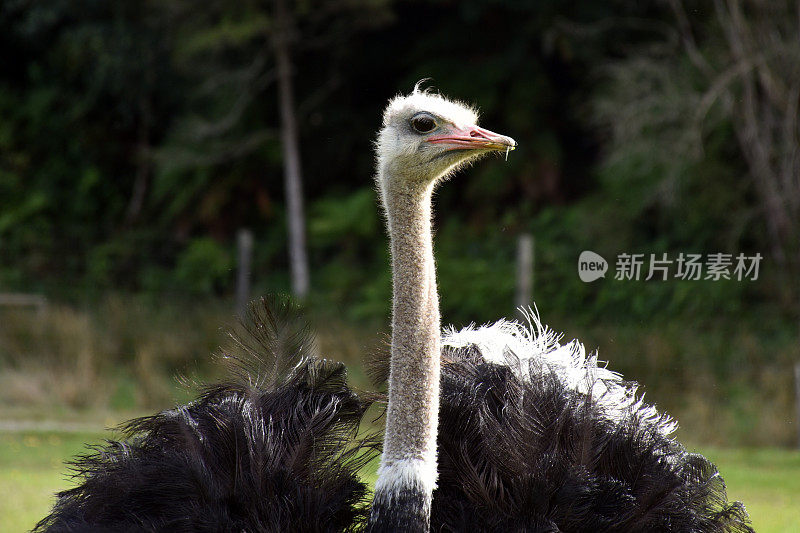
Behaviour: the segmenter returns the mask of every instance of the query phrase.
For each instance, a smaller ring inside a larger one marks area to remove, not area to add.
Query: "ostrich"
[[[560,346],[559,337],[539,322],[538,313],[528,312],[528,326],[502,320],[494,325],[441,332],[431,229],[431,197],[436,187],[460,168],[488,154],[515,149],[514,139],[477,127],[477,113],[468,106],[418,88],[411,95],[394,98],[385,111],[377,145],[377,185],[387,219],[391,243],[393,278],[393,312],[388,404],[384,445],[369,522],[374,531],[428,531],[526,531],[749,531],[743,505],[726,503],[724,486],[714,467],[701,456],[689,453],[669,436],[676,424],[636,397],[636,385],[623,383],[619,375],[597,365],[596,356],[587,357],[580,342]]]
[[[637,397],[636,386],[603,367],[576,340],[566,345],[529,310],[527,325],[505,320],[482,327],[441,330],[432,241],[431,208],[434,188],[464,166],[489,153],[507,153],[517,145],[512,139],[478,127],[474,109],[418,87],[409,95],[395,97],[386,108],[378,138],[376,180],[390,235],[393,276],[392,335],[385,430],[380,467],[370,507],[367,488],[357,472],[379,449],[373,436],[358,438],[360,421],[374,395],[356,394],[347,384],[344,366],[310,355],[308,334],[290,302],[277,300],[256,302],[224,354],[234,365],[229,381],[209,387],[191,404],[127,423],[122,429],[127,441],[111,441],[73,463],[80,485],[61,493],[52,513],[37,525],[36,531],[333,531],[409,532],[444,531],[616,532],[653,531],[731,532],[750,531],[743,505],[726,501],[724,484],[715,469],[704,457],[689,453],[670,436],[676,424]]]

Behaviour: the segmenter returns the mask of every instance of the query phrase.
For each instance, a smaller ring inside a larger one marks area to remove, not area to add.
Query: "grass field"
[[[774,449],[723,449],[713,448],[699,450],[717,465],[727,484],[729,497],[744,502],[753,521],[753,526],[758,533],[792,533],[800,531],[800,452]]]
[[[54,431],[43,432],[29,431],[0,432],[0,515],[2,522],[1,531],[11,533],[29,530],[51,508],[54,492],[70,486],[63,461],[84,450],[84,442],[100,442],[106,435],[102,433]],[[751,515],[755,529],[760,533],[787,533],[800,531],[800,467],[800,452],[772,449],[727,449],[712,448],[700,450],[718,465],[726,480],[730,497],[744,501]],[[370,479],[375,473],[369,472],[364,475]]]

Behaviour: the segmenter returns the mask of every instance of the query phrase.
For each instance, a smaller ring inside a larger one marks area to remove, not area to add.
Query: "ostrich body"
[[[435,187],[461,167],[489,153],[507,151],[515,146],[514,140],[478,127],[473,109],[417,88],[410,95],[393,98],[385,111],[377,145],[377,182],[390,233],[393,276],[392,334],[386,427],[381,461],[371,507],[367,505],[365,484],[358,479],[357,470],[377,452],[372,438],[355,439],[368,401],[347,387],[343,366],[313,357],[292,306],[285,302],[256,303],[227,354],[236,364],[229,382],[208,388],[194,403],[125,425],[126,442],[111,442],[74,463],[81,484],[60,494],[53,512],[38,524],[36,531],[238,531],[503,532],[749,532],[743,505],[726,501],[724,484],[715,469],[704,457],[689,453],[670,436],[676,424],[637,397],[636,386],[603,367],[576,341],[565,344],[530,311],[527,324],[505,321],[477,328],[441,331],[431,231],[431,201]]]

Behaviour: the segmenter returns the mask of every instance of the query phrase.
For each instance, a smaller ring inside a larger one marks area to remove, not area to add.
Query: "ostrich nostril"
[[[473,131],[470,132],[470,136],[473,137],[484,137],[478,132],[473,130]]]

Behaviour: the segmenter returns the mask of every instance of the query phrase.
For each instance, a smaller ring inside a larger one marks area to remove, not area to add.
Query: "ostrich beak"
[[[456,127],[444,134],[431,136],[426,141],[436,144],[445,144],[450,146],[450,149],[478,149],[504,151],[508,152],[515,149],[517,143],[512,138],[481,128],[476,125],[471,125],[461,128]]]

